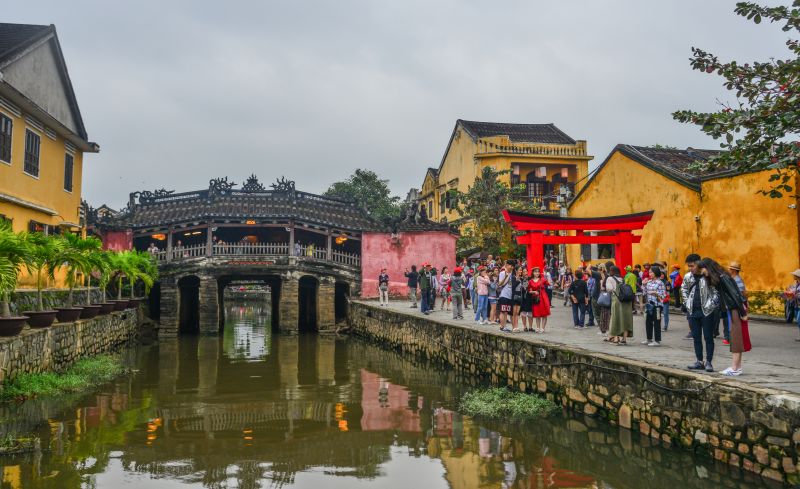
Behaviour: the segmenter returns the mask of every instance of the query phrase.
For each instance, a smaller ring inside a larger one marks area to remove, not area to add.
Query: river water
[[[190,337],[135,347],[123,355],[134,371],[94,393],[67,398],[36,400],[0,408],[0,426],[3,432],[37,432],[45,449],[17,457],[0,457],[2,488],[183,488],[196,487],[219,488],[473,488],[653,488],[760,487],[763,482],[686,451],[657,446],[648,439],[589,418],[563,413],[530,423],[486,422],[459,414],[456,400],[470,387],[466,379],[355,338],[334,339],[315,335],[283,336],[271,335],[267,304],[243,303],[226,305],[226,326],[222,338]]]

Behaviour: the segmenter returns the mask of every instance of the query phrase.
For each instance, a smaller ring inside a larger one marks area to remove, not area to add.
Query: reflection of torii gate
[[[642,229],[651,219],[654,211],[626,215],[592,218],[573,218],[536,214],[528,214],[504,209],[503,214],[506,221],[517,231],[524,231],[525,234],[517,237],[517,242],[526,246],[528,267],[541,266],[544,260],[544,245],[577,244],[613,244],[615,248],[615,262],[617,266],[622,267],[632,264],[632,244],[641,242],[641,236],[633,235],[632,231]],[[612,232],[607,235],[587,235],[585,231],[599,231]],[[575,235],[559,236],[557,231],[575,231]]]

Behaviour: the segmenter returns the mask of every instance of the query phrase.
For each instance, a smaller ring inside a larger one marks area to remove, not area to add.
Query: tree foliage
[[[0,316],[5,317],[11,317],[10,306],[11,293],[15,290],[18,280],[19,274],[25,262],[25,259],[28,253],[28,245],[26,237],[26,233],[15,233],[12,229],[10,221],[0,219]]]
[[[757,171],[770,169],[775,172],[771,177],[772,187],[761,192],[775,198],[794,191],[791,181],[797,173],[800,162],[800,142],[796,140],[800,127],[800,40],[790,39],[785,43],[791,53],[788,58],[742,64],[735,61],[723,62],[715,55],[698,48],[692,48],[691,65],[693,69],[711,74],[716,73],[724,78],[724,87],[735,93],[736,103],[722,103],[719,111],[711,113],[704,113],[687,110],[675,111],[672,116],[678,121],[699,125],[702,131],[717,139],[722,139],[721,147],[727,151],[697,166],[702,169],[728,169],[739,172]],[[752,2],[738,2],[734,12],[758,24],[765,20],[782,25],[782,31],[795,33],[800,30],[800,0],[794,0],[792,6],[764,7]]]
[[[465,192],[453,190],[457,213],[466,221],[457,247],[461,250],[476,249],[498,255],[516,254],[518,250],[511,227],[504,220],[502,210],[509,209],[527,212],[535,212],[533,201],[525,198],[525,185],[513,187],[501,181],[500,177],[509,174],[510,170],[499,170],[489,166],[483,168],[472,186]]]
[[[384,220],[400,217],[400,197],[392,196],[388,184],[388,180],[380,179],[376,173],[369,170],[357,169],[348,179],[333,183],[324,194],[325,196],[349,199],[355,201],[377,219]]]

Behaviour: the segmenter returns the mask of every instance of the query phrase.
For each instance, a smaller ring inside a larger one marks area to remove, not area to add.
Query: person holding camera
[[[661,340],[661,320],[664,302],[666,298],[666,289],[663,279],[663,273],[657,265],[649,267],[647,278],[643,282],[643,292],[645,300],[645,312],[646,338],[641,343],[651,347],[655,347],[660,346]]]
[[[410,272],[406,267],[404,275],[407,279],[407,283],[409,299],[411,303],[411,308],[417,308],[417,291],[420,275],[417,271],[416,265],[412,265]]]

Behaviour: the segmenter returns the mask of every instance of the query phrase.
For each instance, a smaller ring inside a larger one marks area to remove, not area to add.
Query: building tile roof
[[[624,144],[617,144],[602,163],[593,171],[590,178],[573,199],[573,202],[589,188],[596,175],[600,173],[612,156],[618,152],[654,171],[691,189],[699,192],[703,181],[710,179],[733,174],[732,170],[720,169],[706,170],[693,167],[695,163],[704,161],[714,156],[721,154],[722,150],[696,149],[692,148],[682,149],[676,149],[657,147],[639,146]]]
[[[418,232],[441,231],[446,231],[451,233],[458,234],[458,230],[456,229],[448,223],[444,222],[437,222],[424,218],[416,221],[411,219],[405,219],[397,223],[396,232]]]
[[[523,142],[557,144],[575,144],[576,141],[559,129],[552,123],[544,124],[523,124],[503,123],[468,121],[459,119],[456,125],[460,124],[474,139],[486,137],[506,135],[514,142]]]
[[[675,149],[656,147],[637,146],[624,144],[618,144],[615,149],[644,165],[654,170],[689,186],[698,188],[702,180],[729,173],[727,170],[714,169],[706,170],[692,167],[697,163],[705,161],[720,154],[721,150],[709,150],[689,148],[685,149]]]
[[[285,222],[289,220],[307,224],[348,231],[385,230],[384,226],[363,209],[353,202],[293,190],[235,190],[228,188],[221,191],[212,189],[177,194],[164,191],[142,195],[134,193],[129,207],[107,222],[115,227],[124,226],[136,229],[160,227],[191,222],[230,221],[234,222],[246,220]],[[138,204],[133,200],[139,195]]]
[[[51,25],[41,25],[0,23],[0,62],[1,62],[12,56],[17,52],[45,35],[55,28]]]

